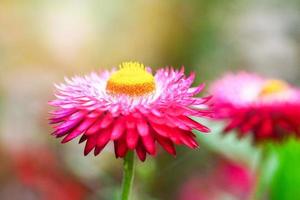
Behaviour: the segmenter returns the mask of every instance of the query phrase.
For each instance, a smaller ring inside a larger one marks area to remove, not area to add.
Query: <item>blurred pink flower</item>
[[[276,80],[264,78],[257,75],[243,72],[235,74],[228,74],[214,83],[211,88],[211,94],[214,96],[213,101],[215,113],[218,119],[225,119],[229,121],[225,129],[225,133],[234,129],[238,129],[240,137],[244,136],[250,132],[253,133],[254,141],[259,142],[267,140],[273,140],[280,141],[287,137],[292,135],[298,137],[300,133],[300,90],[281,80]]]
[[[201,98],[193,97],[203,89],[204,85],[190,88],[195,76],[194,73],[187,78],[184,74],[183,68],[179,71],[168,68],[158,70],[154,77],[152,75],[149,68],[145,68],[142,64],[134,62],[128,62],[121,65],[119,71],[106,71],[100,74],[94,73],[88,76],[82,77],[75,77],[70,80],[66,79],[66,84],[57,85],[56,99],[49,104],[59,108],[51,113],[52,117],[50,121],[54,124],[58,123],[53,134],[57,137],[64,137],[63,143],[67,142],[81,135],[80,142],[87,141],[84,152],[85,156],[94,149],[94,154],[98,155],[102,150],[110,141],[114,142],[115,151],[116,157],[124,157],[128,150],[136,150],[140,160],[144,161],[147,153],[154,156],[156,152],[156,141],[170,154],[176,155],[174,144],[180,145],[182,144],[192,148],[199,147],[191,130],[196,129],[202,132],[209,132],[208,128],[192,120],[190,116],[202,117],[210,114],[205,105],[209,98]]]
[[[244,200],[249,198],[254,187],[255,181],[255,177],[246,167],[226,161],[222,161],[218,166],[207,175],[192,175],[194,176],[186,181],[180,190],[179,200],[216,200],[225,199],[240,200]]]
[[[54,198],[57,200],[80,200],[85,198],[88,194],[88,189],[79,181],[69,173],[66,172],[59,163],[54,153],[44,148],[36,148],[38,149],[24,150],[15,152],[11,155],[13,168],[15,172],[17,178],[20,182],[34,191],[38,194],[40,200],[51,200]]]

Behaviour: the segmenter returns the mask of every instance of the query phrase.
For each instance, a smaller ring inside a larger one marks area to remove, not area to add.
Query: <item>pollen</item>
[[[107,82],[106,89],[109,92],[113,94],[122,94],[132,96],[142,96],[148,94],[149,94],[155,90],[155,80],[152,74],[148,72],[143,64],[136,62],[123,62],[123,63],[119,65],[119,70],[113,73],[110,77]]]
[[[261,96],[267,96],[277,94],[285,91],[288,90],[289,87],[287,83],[283,81],[279,80],[268,80],[264,85],[261,90],[260,95]]]

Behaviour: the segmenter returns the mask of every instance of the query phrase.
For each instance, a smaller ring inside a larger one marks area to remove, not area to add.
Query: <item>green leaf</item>
[[[285,143],[281,145],[276,145],[275,149],[276,149],[278,155],[279,161],[279,165],[277,170],[273,178],[271,186],[271,190],[270,199],[275,200],[294,200],[300,198],[300,145],[299,141],[294,140],[290,140]]]

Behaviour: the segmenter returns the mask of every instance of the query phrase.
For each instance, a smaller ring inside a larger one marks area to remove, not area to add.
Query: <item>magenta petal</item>
[[[194,129],[198,130],[202,132],[206,133],[210,132],[210,129],[203,125],[197,122],[196,122],[188,117],[184,116],[180,116],[179,119],[187,125],[193,128]]]
[[[71,120],[76,120],[81,119],[86,116],[87,112],[85,111],[80,111],[78,112],[77,112],[71,115],[68,120],[73,121]]]
[[[101,128],[105,128],[109,126],[114,120],[111,114],[109,113],[107,113],[102,120],[100,124],[100,125]]]
[[[88,137],[84,151],[84,154],[85,156],[91,152],[95,147],[97,143],[97,141],[98,135],[93,136],[89,137]]]
[[[149,154],[154,155],[156,153],[155,142],[155,141],[152,135],[151,134],[147,134],[147,135],[141,137],[142,141],[143,144],[145,148]]]
[[[243,121],[244,117],[240,117],[240,118],[231,119],[233,120],[224,128],[224,132],[228,132],[240,125]]]
[[[146,157],[146,151],[140,141],[137,146],[136,151],[138,156],[141,161],[145,161]]]
[[[180,137],[182,133],[182,130],[178,129],[174,128],[176,129],[172,129],[168,127],[165,127],[166,131],[168,131],[169,135],[169,139],[170,138],[173,143],[174,141],[174,143],[179,145],[182,144],[182,139],[181,141]]]
[[[244,134],[248,132],[259,123],[260,119],[261,118],[257,115],[253,115],[253,117],[252,115],[248,121],[247,119],[247,123],[242,124],[240,128],[241,133]]]
[[[166,116],[167,119],[175,125],[171,127],[177,127],[184,130],[191,131],[192,129],[193,128],[187,125],[183,122],[175,117]]]
[[[127,129],[134,129],[136,124],[135,123],[135,119],[132,117],[130,116],[126,118],[126,125]]]
[[[157,125],[153,126],[153,127],[156,132],[157,133],[162,136],[168,138],[170,138],[173,142],[177,144],[181,144],[181,140],[179,138],[178,132],[179,132],[178,128],[171,128],[167,126],[163,125]]]
[[[198,145],[196,141],[195,141],[191,135],[189,135],[189,132],[183,132],[179,135],[181,142],[182,140],[182,143],[191,148],[195,148],[199,146]]]
[[[157,134],[156,138],[160,145],[169,153],[173,155],[176,155],[176,151],[174,146],[172,142],[168,139],[158,135]]]
[[[105,148],[106,144],[100,147],[96,146],[95,145],[94,154],[96,156]]]
[[[77,130],[76,128],[75,130],[74,130],[69,134],[62,140],[62,143],[65,143],[75,138],[81,134],[82,134],[82,132]]]
[[[207,103],[208,101],[212,99],[212,96],[208,96],[200,99],[196,98],[193,98],[193,105],[199,105]]]
[[[66,127],[64,128],[55,130],[52,134],[56,136],[57,137],[61,137],[69,133],[72,128]]]
[[[125,128],[125,124],[124,119],[120,117],[121,118],[118,118],[114,124],[112,131],[111,138],[113,140],[115,140],[121,137],[124,132]]]
[[[128,150],[127,145],[125,139],[121,138],[123,139],[119,139],[114,142],[114,143],[116,158],[120,157],[124,157],[126,154]]]
[[[87,119],[85,120],[76,128],[69,134],[63,139],[62,143],[65,143],[73,139],[78,136],[82,133],[86,131],[86,129],[90,127],[95,121],[95,119]]]
[[[156,109],[152,109],[151,112],[153,114],[158,117],[162,117],[162,113]]]
[[[96,146],[94,150],[94,156],[100,155],[99,154],[103,149],[104,148],[100,148]]]
[[[50,111],[49,114],[56,116],[62,115],[63,116],[69,115],[75,112],[77,110],[75,109],[56,109],[58,110]]]
[[[168,133],[165,129],[165,126],[164,125],[154,124],[156,123],[151,123],[152,128],[160,135],[164,137],[169,137]]]
[[[106,129],[102,130],[101,134],[98,136],[97,145],[99,147],[105,146],[109,141],[111,136],[111,129]]]
[[[272,122],[269,118],[268,120],[265,120],[261,125],[258,131],[259,131],[259,136],[262,137],[268,137],[272,136],[273,132],[272,134],[273,127],[272,129]]]
[[[100,125],[102,121],[102,119],[100,118],[98,119],[97,120],[88,130],[87,130],[85,134],[88,135],[92,135],[100,131],[101,127]]]
[[[83,119],[81,118],[77,118],[79,119],[70,120],[66,121],[58,126],[54,128],[56,128],[58,130],[62,130],[74,128],[75,126],[79,124],[79,122]]]
[[[137,129],[127,129],[126,139],[128,148],[131,149],[135,149],[136,146],[139,138],[139,136],[136,130]]]
[[[86,135],[82,135],[79,141],[79,144],[87,140],[88,138]]]
[[[140,119],[137,124],[137,129],[139,133],[141,136],[145,136],[149,134],[149,127],[147,123],[144,119]]]
[[[86,116],[89,118],[97,118],[101,116],[102,114],[102,112],[96,111],[90,113]]]
[[[48,120],[50,120],[49,124],[56,124],[64,121],[65,119],[64,118],[60,119],[57,119],[51,118]]]
[[[149,114],[148,116],[147,114],[147,119],[148,117],[149,121],[153,123],[163,125],[161,124],[166,124],[167,122],[166,123],[167,120],[161,117],[159,117]]]
[[[65,118],[71,115],[76,112],[76,109],[68,109],[64,110],[58,110],[50,112],[50,114],[54,117],[50,118],[50,120],[54,120],[61,119]]]
[[[176,106],[172,106],[174,107],[170,107],[168,110],[168,114],[176,117],[184,114],[188,112],[188,109],[184,107]]]
[[[188,93],[193,96],[194,95],[195,95],[199,93],[204,89],[205,85],[206,84],[200,84],[199,86],[188,89]]]

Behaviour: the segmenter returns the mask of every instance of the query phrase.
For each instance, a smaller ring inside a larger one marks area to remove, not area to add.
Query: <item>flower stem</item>
[[[124,159],[123,170],[123,176],[122,187],[121,200],[130,200],[130,196],[133,183],[134,175],[135,164],[134,163],[134,153],[133,151],[129,151],[125,157]]]
[[[256,188],[254,196],[254,200],[256,200],[267,199],[269,191],[270,188],[269,188],[277,168],[277,159],[278,159],[275,153],[267,146],[266,146],[262,149],[262,153],[260,162],[259,166],[260,174],[258,178],[258,182]]]

